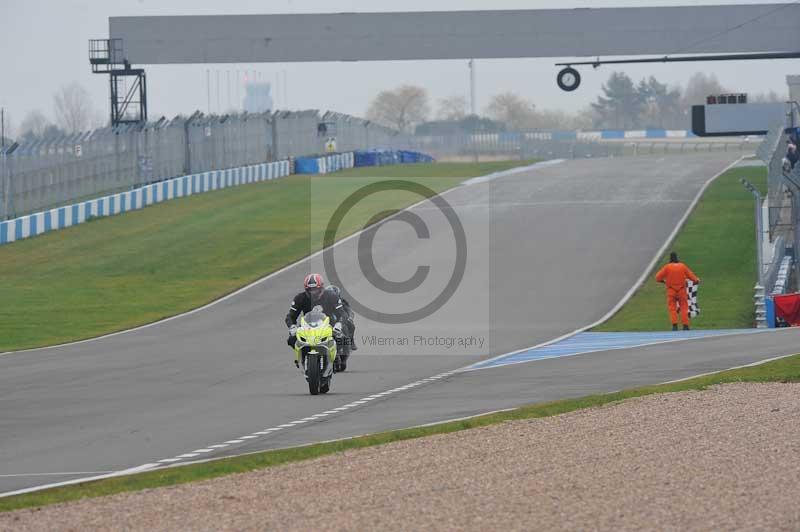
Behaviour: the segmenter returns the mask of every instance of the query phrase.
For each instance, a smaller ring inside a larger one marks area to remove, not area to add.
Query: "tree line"
[[[37,109],[25,113],[17,128],[13,128],[13,122],[6,112],[5,128],[7,132],[16,130],[16,138],[20,140],[31,140],[37,138],[52,137],[85,131],[106,125],[107,121],[105,114],[93,106],[92,99],[87,89],[78,83],[74,82],[61,87],[53,96],[53,118],[51,119],[42,111]],[[12,137],[8,132],[6,138]]]
[[[366,115],[370,120],[401,131],[423,134],[443,134],[478,131],[488,132],[529,129],[646,129],[650,128],[689,129],[691,125],[690,109],[692,105],[703,104],[707,95],[731,92],[719,82],[713,74],[695,73],[684,86],[669,86],[653,76],[636,82],[623,72],[612,72],[595,101],[586,107],[572,112],[539,108],[531,99],[513,92],[496,93],[480,115],[470,116],[466,97],[458,94],[437,100],[434,111],[428,91],[423,87],[407,85],[380,92],[369,105]],[[47,137],[89,130],[108,124],[105,115],[93,107],[89,92],[77,82],[61,87],[53,96],[53,120],[39,110],[28,111],[16,129],[18,139]],[[772,102],[785,101],[785,96],[772,92],[750,96],[750,102]],[[5,116],[6,138],[13,129],[7,110]]]
[[[428,91],[422,87],[407,85],[380,92],[370,104],[367,111],[368,119],[402,131],[423,134],[444,134],[462,131],[493,131],[535,129],[691,129],[690,106],[705,103],[706,96],[731,92],[721,84],[713,74],[695,73],[684,86],[669,86],[653,76],[636,82],[623,72],[613,72],[601,88],[601,94],[588,106],[573,113],[538,108],[532,100],[513,92],[503,92],[493,96],[481,116],[469,116],[467,109],[467,99],[462,95],[455,95],[439,100],[433,114]],[[766,101],[785,101],[785,97],[772,92],[749,97],[751,102]]]

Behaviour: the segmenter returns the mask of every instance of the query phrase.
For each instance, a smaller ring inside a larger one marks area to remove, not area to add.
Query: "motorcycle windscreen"
[[[304,319],[307,325],[312,328],[317,328],[322,326],[327,318],[325,314],[321,312],[312,311],[311,313],[305,315]]]

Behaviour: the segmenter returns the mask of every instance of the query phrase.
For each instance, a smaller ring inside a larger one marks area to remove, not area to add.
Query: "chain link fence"
[[[408,139],[395,131],[355,117],[331,112],[321,114],[315,110],[294,112],[284,111],[272,113],[207,116],[198,112],[187,118],[163,119],[152,123],[99,129],[84,133],[23,141],[9,147],[0,156],[0,221],[90,198],[131,189],[178,176],[325,153],[331,149],[330,139],[335,138],[337,152],[376,148],[399,149],[409,146]]]

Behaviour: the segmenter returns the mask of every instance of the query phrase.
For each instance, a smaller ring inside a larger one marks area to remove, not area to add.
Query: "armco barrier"
[[[250,183],[269,180],[290,175],[292,170],[290,161],[279,161],[223,170],[210,171],[166,180],[129,191],[25,216],[0,223],[0,245],[83,223],[91,219],[119,214],[132,210],[140,209],[153,204],[172,199]]]

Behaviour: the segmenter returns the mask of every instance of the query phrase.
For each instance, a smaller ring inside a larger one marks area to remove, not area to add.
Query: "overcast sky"
[[[112,16],[245,14],[398,11],[562,8],[773,3],[769,1],[629,0],[406,0],[402,2],[369,0],[0,0],[0,105],[8,109],[17,125],[29,110],[39,109],[52,119],[53,95],[59,86],[76,81],[88,88],[99,111],[108,114],[108,75],[91,75],[88,59],[88,39],[108,37],[108,18]],[[150,119],[207,109],[206,70],[221,71],[222,103],[227,108],[227,71],[257,70],[265,81],[274,81],[279,70],[287,73],[290,108],[328,109],[363,116],[369,101],[381,90],[407,83],[425,86],[434,100],[454,94],[468,96],[469,78],[466,61],[447,61],[360,63],[315,63],[236,65],[173,65],[147,66]],[[566,94],[556,87],[554,59],[477,60],[479,110],[484,108],[493,94],[511,90],[530,98],[538,107],[573,111],[594,100],[612,68],[583,69],[583,85],[576,93]],[[785,75],[800,73],[796,60],[733,63],[659,64],[617,67],[636,79],[652,75],[665,82],[684,84],[691,74],[701,69],[716,74],[724,86],[732,90],[752,93],[773,90],[786,94]],[[216,93],[212,93],[212,111],[216,110]],[[216,74],[212,73],[212,86],[216,86]]]

